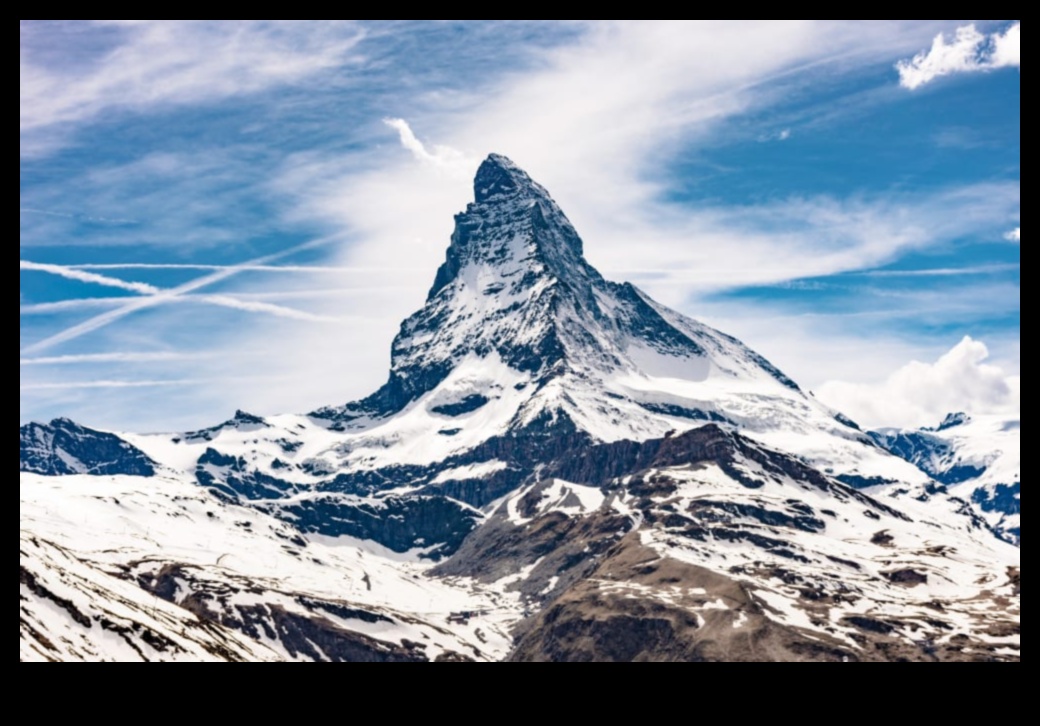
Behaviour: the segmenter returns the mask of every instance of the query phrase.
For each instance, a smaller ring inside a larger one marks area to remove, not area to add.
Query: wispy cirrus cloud
[[[94,119],[103,113],[118,110],[140,111],[156,107],[207,102],[259,92],[271,87],[297,82],[318,72],[340,67],[364,34],[352,23],[290,23],[267,21],[233,21],[211,22],[184,21],[90,22],[22,21],[20,25],[20,127],[23,153],[39,153],[52,148],[63,140],[54,130]]]
[[[192,263],[85,263],[79,264],[64,265],[65,269],[76,270],[108,270],[131,269],[158,270],[224,270],[233,268],[237,271],[246,272],[265,272],[318,274],[325,273],[337,274],[348,273],[369,274],[373,268],[356,268],[340,266],[296,265],[227,265]],[[387,272],[389,268],[383,268],[379,271]]]
[[[126,218],[93,216],[81,214],[76,214],[65,212],[27,207],[19,207],[19,214],[41,215],[66,219],[122,225],[127,224],[138,224],[140,220]]]
[[[279,156],[274,149],[258,149],[247,143],[230,143],[211,148],[170,149],[149,147],[149,151],[124,158],[111,148],[90,164],[74,166],[75,172],[54,177],[47,174],[42,182],[21,189],[20,240],[22,247],[45,247],[66,246],[154,248],[172,263],[197,250],[235,251],[249,249],[252,241],[284,233],[275,213],[258,213],[257,204],[266,201],[263,191],[266,168],[272,163],[267,156]],[[60,213],[42,214],[38,210],[61,209]],[[35,163],[47,167],[47,159]],[[203,261],[225,261],[212,257]]]
[[[979,265],[964,267],[955,267],[908,269],[867,270],[849,274],[871,277],[945,277],[979,275],[1006,272],[1020,269],[1020,265],[1015,263],[1002,263],[998,264]]]
[[[373,293],[388,294],[410,290],[411,286],[388,283],[377,280],[371,280],[349,287],[300,289],[296,290],[268,290],[257,292],[236,292],[232,295],[185,294],[163,299],[165,304],[211,304],[240,309],[248,309],[242,306],[254,301],[267,302],[286,300],[318,300],[326,303],[343,298],[365,299],[371,297]],[[120,307],[127,303],[128,297],[88,297],[36,303],[24,303],[20,305],[20,315],[48,315],[56,313]],[[255,309],[256,312],[270,312],[276,316],[320,322],[342,322],[359,316],[350,314],[318,315],[280,306],[266,310]],[[226,299],[233,299],[231,303],[223,304]]]
[[[899,61],[896,65],[900,78],[900,85],[910,90],[914,90],[940,77],[952,74],[976,72],[1006,67],[1020,67],[1020,23],[1016,22],[1001,33],[983,34],[972,24],[957,28],[952,39],[948,40],[942,32],[936,35],[930,48],[917,54],[910,59]]]
[[[107,388],[144,388],[178,386],[191,386],[214,381],[207,379],[157,379],[155,380],[97,380],[85,381],[45,382],[24,383],[20,385],[20,389],[24,391],[65,390]]]
[[[406,120],[399,118],[384,118],[383,123],[387,126],[397,131],[401,145],[410,152],[418,161],[430,164],[460,178],[466,178],[479,161],[478,159],[470,158],[451,146],[435,145],[429,148],[418,139]]]

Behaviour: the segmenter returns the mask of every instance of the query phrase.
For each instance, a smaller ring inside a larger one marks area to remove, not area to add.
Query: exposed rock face
[[[1017,660],[1020,610],[1016,568],[1004,572],[984,555],[970,564],[941,542],[949,535],[964,552],[976,546],[1001,548],[984,527],[966,539],[927,517],[925,504],[890,491],[877,498],[828,477],[794,459],[713,425],[638,446],[600,445],[589,449],[587,460],[613,463],[615,476],[608,481],[548,478],[564,470],[573,475],[589,470],[583,460],[543,471],[543,479],[509,497],[453,556],[433,570],[444,576],[469,576],[519,592],[531,615],[518,626],[512,660],[924,660]],[[1013,548],[1002,555],[1015,561]]]
[[[430,660],[423,652],[424,645],[407,641],[402,644],[394,644],[372,638],[339,624],[343,620],[371,624],[394,624],[390,617],[345,603],[286,593],[267,593],[246,579],[214,580],[199,570],[179,565],[166,565],[155,572],[137,566],[137,581],[144,589],[193,613],[203,622],[213,622],[262,642],[278,642],[293,659],[340,662],[420,662]]]
[[[636,537],[628,537],[587,577],[558,597],[525,626],[509,661],[681,661],[685,662],[792,661],[961,661],[984,662],[1020,660],[1016,649],[990,642],[990,635],[1017,633],[1018,625],[1010,621],[973,636],[962,633],[950,636],[951,627],[939,614],[914,625],[909,637],[903,634],[909,624],[902,619],[849,616],[842,623],[848,640],[778,623],[773,617],[768,603],[756,599],[751,588],[740,579],[658,555],[656,551],[639,545]]]
[[[84,427],[64,418],[57,418],[46,424],[30,423],[20,428],[20,470],[47,475],[84,474],[104,475],[109,474],[127,474],[143,476],[150,476],[155,473],[154,464],[145,454],[117,436]]]
[[[657,552],[641,545],[634,535],[623,540],[589,576],[549,604],[526,628],[509,659],[515,661],[604,661],[615,662],[648,661],[837,661],[858,659],[854,650],[837,640],[823,639],[772,622],[739,581],[697,566],[658,556]]]

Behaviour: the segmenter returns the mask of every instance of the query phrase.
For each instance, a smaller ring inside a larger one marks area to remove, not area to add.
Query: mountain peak
[[[546,192],[534,182],[522,169],[506,156],[491,153],[482,163],[478,169],[474,181],[474,195],[477,203],[485,202],[497,196],[512,197],[527,191],[538,191],[544,196]]]
[[[548,274],[565,277],[591,273],[583,259],[581,239],[546,189],[530,178],[527,173],[507,157],[491,153],[478,168],[474,181],[474,201],[455,217],[455,227],[444,263],[438,271],[428,299],[432,300],[441,290],[457,281],[467,267],[471,273],[470,278],[487,277],[478,270],[497,269],[513,287],[520,281],[527,287],[536,279]]]
[[[964,412],[949,412],[936,428],[926,428],[925,430],[943,431],[966,423],[972,419]]]
[[[714,402],[713,384],[761,398],[763,388],[794,399],[792,407],[806,406],[799,388],[767,361],[734,339],[658,305],[632,285],[607,281],[584,259],[582,239],[548,192],[506,156],[490,154],[475,175],[475,200],[455,217],[455,230],[424,306],[403,322],[391,348],[391,369],[387,383],[370,398],[336,409],[322,409],[317,415],[346,422],[373,414],[382,417],[397,413],[424,395],[434,416],[446,411],[475,411],[495,400],[516,419],[510,426],[523,427],[540,420],[576,422],[603,438],[656,436],[676,427],[676,419],[730,421]],[[644,395],[642,389],[657,379],[689,382],[681,394]],[[833,414],[826,413],[827,426],[834,425]]]

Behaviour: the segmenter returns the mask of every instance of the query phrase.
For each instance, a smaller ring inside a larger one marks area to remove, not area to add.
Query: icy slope
[[[515,597],[473,588],[467,581],[451,584],[422,576],[428,567],[373,545],[346,538],[309,537],[268,515],[215,498],[193,483],[163,477],[95,476],[46,477],[22,473],[20,491],[20,526],[22,530],[22,656],[60,659],[215,659],[374,660],[497,659],[508,649],[507,625],[518,617]],[[448,620],[457,612],[479,613],[462,624]],[[148,640],[173,640],[166,649],[146,648]],[[107,620],[129,634],[113,634]],[[56,651],[40,645],[42,637],[57,647]],[[211,653],[221,643],[227,652]]]
[[[277,653],[260,643],[215,623],[200,621],[188,611],[159,599],[130,582],[117,578],[65,549],[23,529],[20,538],[20,661],[68,662],[73,661],[281,661]]]
[[[971,501],[979,512],[1001,536],[1017,543],[1020,537],[1020,420],[991,415],[968,416],[962,413],[948,415],[938,427],[917,429],[881,429],[870,434],[882,446],[911,462],[934,479],[948,485],[952,494]]]

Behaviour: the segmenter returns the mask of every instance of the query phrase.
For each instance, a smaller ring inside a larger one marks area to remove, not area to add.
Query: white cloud
[[[464,177],[469,174],[478,162],[474,159],[468,158],[458,150],[449,146],[435,145],[429,150],[416,136],[406,120],[399,118],[385,118],[383,123],[398,132],[401,145],[413,154],[415,158],[421,162],[428,163],[445,170],[458,177]]]
[[[933,363],[912,361],[877,383],[826,382],[816,391],[819,398],[867,427],[936,425],[947,413],[958,411],[980,414],[993,413],[1018,414],[1020,407],[1018,376],[1009,375],[1000,367],[985,362],[990,354],[985,344],[966,335],[959,343]]]
[[[43,133],[60,125],[88,121],[110,109],[141,110],[162,105],[196,103],[259,92],[273,86],[296,82],[310,75],[339,66],[362,35],[354,25],[328,23],[316,24],[257,21],[242,22],[148,21],[125,24],[99,22],[89,25],[26,21],[20,25],[20,127],[24,154],[45,151],[56,141]],[[108,49],[77,48],[78,35],[94,33],[94,46],[110,36],[119,40]],[[67,43],[76,62],[59,66],[48,60],[54,56],[54,43]]]
[[[991,61],[995,67],[1020,67],[1020,23],[1015,23],[1007,29],[1004,34],[993,36],[994,46]]]
[[[1004,237],[1007,241],[1020,242],[1020,227],[1016,227],[1016,228],[1006,233]]]
[[[334,267],[311,265],[228,265],[185,263],[89,263],[85,264],[66,265],[66,269],[85,270],[147,269],[151,270],[160,269],[168,270],[172,269],[183,270],[224,270],[233,268],[237,271],[260,272],[315,273],[332,273],[355,272],[366,273],[370,270],[345,267]]]
[[[64,212],[27,207],[19,207],[19,214],[30,214],[41,215],[73,220],[78,220],[90,222],[96,222],[119,225],[138,224],[140,220],[124,218],[117,218],[68,213]]]
[[[159,379],[157,380],[109,380],[75,381],[47,383],[26,383],[20,385],[20,390],[25,391],[83,389],[110,388],[144,388],[174,386],[193,386],[202,383],[209,383],[213,381],[202,379]]]
[[[196,301],[249,312],[267,313],[275,316],[304,321],[315,322],[337,322],[337,317],[315,314],[279,305],[253,300],[243,300],[231,295],[193,295],[191,296],[179,296],[175,299],[191,302]]]
[[[896,65],[900,78],[900,84],[907,89],[913,90],[930,82],[938,77],[955,73],[974,72],[1003,67],[1020,67],[1020,23],[1015,23],[1004,32],[987,35],[979,32],[973,24],[958,28],[949,43],[942,32],[936,36],[929,50],[920,52],[911,59],[899,61]]]
[[[42,315],[70,311],[87,310],[97,308],[110,308],[119,307],[127,303],[128,297],[107,297],[73,298],[49,302],[35,303],[24,303],[20,305],[20,315]]]
[[[757,139],[760,143],[764,143],[774,141],[787,141],[791,136],[791,128],[784,128],[778,131],[761,134]]]

